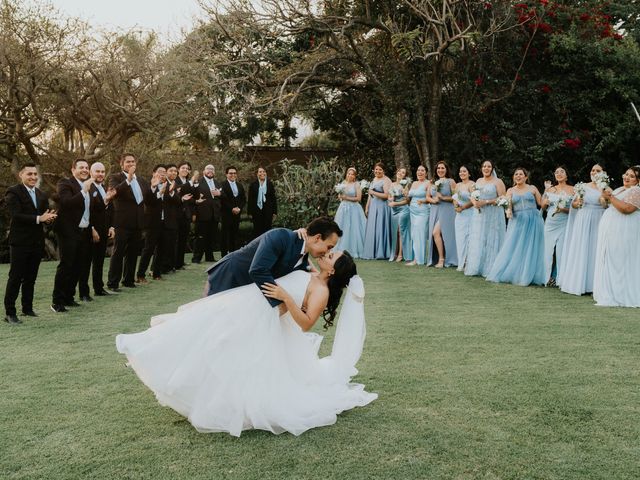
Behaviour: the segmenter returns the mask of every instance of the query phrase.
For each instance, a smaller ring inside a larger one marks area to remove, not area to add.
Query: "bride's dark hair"
[[[343,253],[336,261],[333,267],[334,271],[333,275],[328,279],[329,296],[326,308],[323,312],[323,317],[325,322],[324,327],[325,330],[332,326],[336,310],[339,304],[344,288],[348,285],[351,278],[357,274],[356,266],[352,256],[347,251],[343,251]]]

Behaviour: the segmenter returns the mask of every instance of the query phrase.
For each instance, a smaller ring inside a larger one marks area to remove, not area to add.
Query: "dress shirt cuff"
[[[38,215],[36,215],[36,224],[39,225],[40,223],[40,216]]]

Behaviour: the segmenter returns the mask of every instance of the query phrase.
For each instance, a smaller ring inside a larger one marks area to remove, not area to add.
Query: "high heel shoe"
[[[403,261],[403,257],[402,256],[398,256],[395,261],[399,263]]]
[[[440,260],[435,266],[435,268],[441,269],[444,268],[444,260]]]

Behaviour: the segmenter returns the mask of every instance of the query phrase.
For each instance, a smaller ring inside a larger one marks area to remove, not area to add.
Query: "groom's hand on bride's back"
[[[296,233],[299,239],[301,239],[306,242],[308,238],[307,231],[307,229],[303,227],[293,231]]]

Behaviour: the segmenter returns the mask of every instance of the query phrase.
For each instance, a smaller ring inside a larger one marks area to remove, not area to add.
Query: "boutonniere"
[[[96,197],[97,197],[98,192],[96,191],[94,191],[92,196],[95,198]]]

